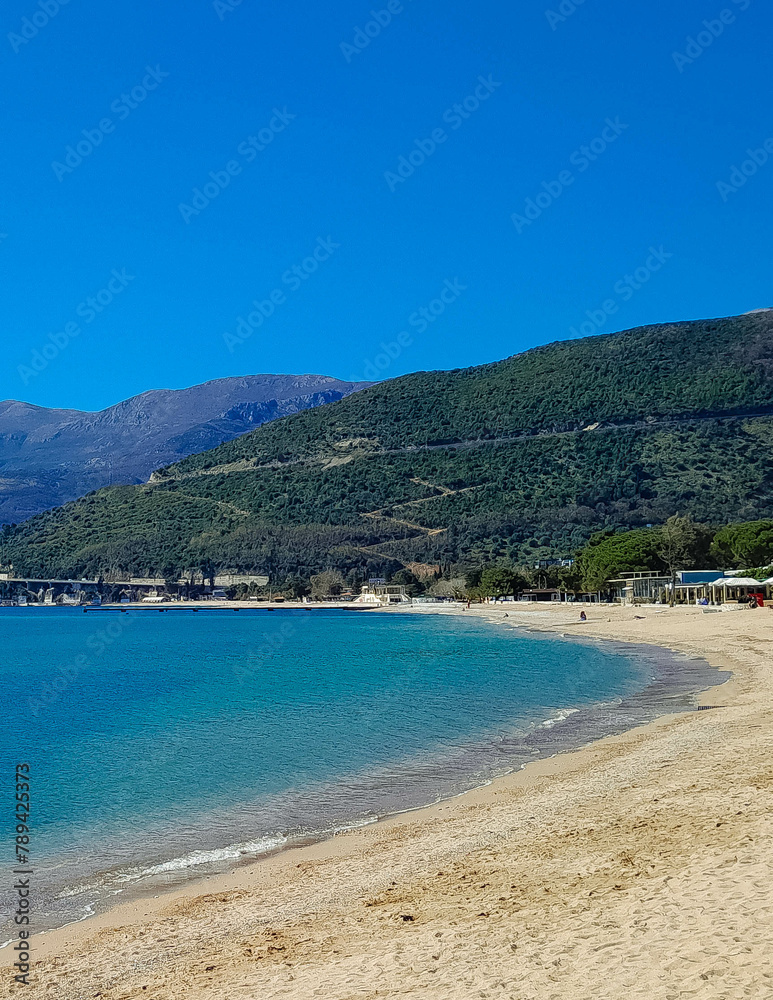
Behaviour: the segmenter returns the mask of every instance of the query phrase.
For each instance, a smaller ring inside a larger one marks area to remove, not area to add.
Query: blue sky
[[[656,322],[727,315],[771,305],[769,238],[773,156],[769,46],[773,15],[761,0],[683,0],[680,4],[603,0],[462,3],[458,0],[340,0],[333,8],[306,0],[275,6],[253,0],[111,0],[7,0],[0,40],[5,141],[0,219],[3,331],[0,398],[94,410],[150,388],[179,387],[219,377],[263,372],[322,373],[352,379],[491,362],[544,342]]]

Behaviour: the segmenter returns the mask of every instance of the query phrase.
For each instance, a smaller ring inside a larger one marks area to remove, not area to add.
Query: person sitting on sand
[[[585,611],[583,609],[580,614],[580,621],[584,622],[587,621],[587,616]]]

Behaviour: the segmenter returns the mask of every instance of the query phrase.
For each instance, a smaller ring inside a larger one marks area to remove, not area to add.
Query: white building
[[[404,586],[370,582],[363,586],[361,594],[354,603],[387,606],[411,604],[412,600],[408,595]]]

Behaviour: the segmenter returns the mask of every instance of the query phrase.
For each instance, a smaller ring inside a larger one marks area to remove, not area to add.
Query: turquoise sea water
[[[533,759],[690,703],[685,692],[716,683],[716,671],[658,650],[568,641],[474,620],[439,615],[306,611],[84,613],[78,610],[28,608],[0,611],[3,689],[8,699],[0,744],[4,775],[20,760],[31,764],[33,845],[38,927],[42,928],[84,916],[120,892],[153,891],[334,830],[459,793]]]

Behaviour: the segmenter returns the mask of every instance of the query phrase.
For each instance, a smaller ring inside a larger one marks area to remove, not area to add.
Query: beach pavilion
[[[750,577],[722,577],[707,585],[715,603],[724,603],[741,600],[753,593],[765,592],[773,579],[763,582]]]

